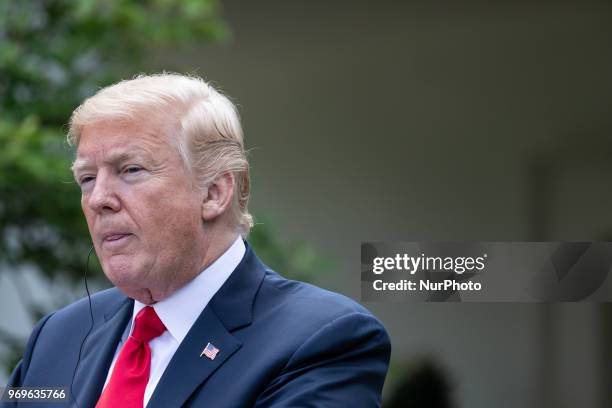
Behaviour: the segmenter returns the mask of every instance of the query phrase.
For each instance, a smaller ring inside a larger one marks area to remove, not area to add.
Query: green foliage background
[[[81,284],[86,254],[91,244],[80,206],[80,193],[69,170],[73,153],[65,142],[66,124],[73,109],[101,87],[138,73],[161,69],[145,62],[152,51],[166,48],[218,42],[229,37],[229,28],[220,16],[220,6],[216,0],[47,0],[0,0],[0,273],[17,275],[23,266],[34,267],[48,282],[59,281],[75,286]],[[303,244],[288,245],[274,238],[268,223],[255,227],[249,239],[262,258],[274,268],[300,280],[314,281],[314,273],[329,269],[330,263],[318,255],[310,246]],[[0,363],[9,372],[18,360],[26,340],[2,328],[0,338],[10,351]],[[34,321],[49,311],[29,297],[26,289],[18,295]],[[94,279],[103,280],[98,266],[93,275]]]

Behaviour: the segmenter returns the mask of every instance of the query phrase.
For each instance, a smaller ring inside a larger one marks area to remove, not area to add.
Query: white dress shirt
[[[174,354],[192,326],[211,299],[229,277],[233,271],[243,258],[246,249],[240,235],[226,252],[185,286],[178,290],[167,298],[152,305],[167,330],[161,335],[148,342],[151,350],[151,367],[149,379],[145,390],[143,406],[146,406],[158,383]],[[105,387],[110,379],[117,358],[123,344],[132,331],[134,319],[140,310],[147,305],[135,300],[132,317],[117,347],[113,360],[106,378]]]

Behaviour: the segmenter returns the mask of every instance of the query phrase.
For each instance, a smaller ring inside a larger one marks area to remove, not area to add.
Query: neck
[[[192,279],[218,259],[220,256],[228,250],[238,237],[237,233],[233,231],[227,231],[222,234],[212,234],[211,238],[208,242],[203,261],[197,274],[192,277]]]
[[[163,290],[153,290],[153,288],[143,288],[130,294],[131,297],[145,304],[150,305],[162,300],[168,297],[181,288],[186,285],[218,259],[223,253],[227,251],[239,235],[234,230],[227,230],[219,231],[209,230],[206,238],[201,249],[203,255],[200,262],[196,264],[195,263],[188,273],[180,274],[174,274],[172,278],[168,280],[167,285]]]

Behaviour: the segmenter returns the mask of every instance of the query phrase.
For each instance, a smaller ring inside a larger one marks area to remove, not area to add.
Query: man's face
[[[108,279],[128,295],[146,303],[161,300],[195,276],[202,266],[206,243],[201,212],[202,194],[192,186],[191,179],[178,151],[167,138],[168,130],[161,118],[153,116],[139,122],[104,121],[85,126],[82,132],[74,165],[75,177],[82,190],[81,204],[95,248]]]

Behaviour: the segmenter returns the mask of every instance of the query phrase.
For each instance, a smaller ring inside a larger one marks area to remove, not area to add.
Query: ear
[[[233,196],[234,184],[235,183],[234,176],[230,171],[221,175],[211,183],[205,192],[202,204],[202,218],[206,221],[212,221],[224,213],[230,205]]]

